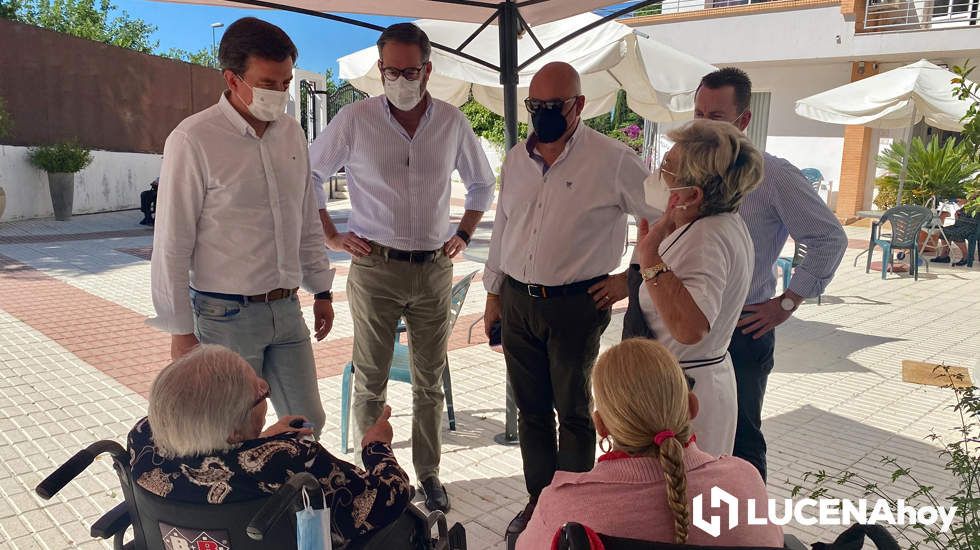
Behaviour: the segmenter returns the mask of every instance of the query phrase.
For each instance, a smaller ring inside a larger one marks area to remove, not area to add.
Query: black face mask
[[[568,123],[562,111],[562,106],[552,109],[540,108],[531,115],[532,123],[539,142],[544,143],[551,143],[560,139],[564,134],[568,127]]]

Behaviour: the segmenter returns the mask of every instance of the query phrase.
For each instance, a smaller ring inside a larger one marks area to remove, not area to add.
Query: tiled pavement
[[[37,482],[78,449],[100,437],[122,441],[135,420],[145,414],[145,396],[153,375],[167,362],[168,338],[142,323],[153,312],[148,292],[151,231],[136,225],[138,213],[123,212],[75,217],[70,223],[41,220],[0,224],[0,549],[109,547],[88,537],[87,526],[120,497],[109,461],[100,460],[50,502],[40,501],[32,491]],[[770,443],[770,492],[777,497],[789,497],[789,488],[806,470],[850,468],[882,482],[891,474],[877,463],[881,455],[899,456],[939,490],[949,485],[934,445],[922,439],[933,430],[945,430],[956,424],[947,390],[901,383],[900,361],[907,358],[973,367],[980,355],[980,271],[937,267],[917,281],[892,274],[887,281],[851,265],[857,248],[850,250],[821,306],[807,302],[791,321],[778,329],[776,369],[769,381],[764,426]],[[502,548],[503,527],[524,504],[519,449],[495,445],[492,437],[503,430],[503,357],[487,349],[479,323],[468,345],[467,329],[481,314],[485,293],[476,279],[452,336],[450,356],[459,429],[445,435],[443,474],[455,506],[449,520],[465,523],[471,549]],[[326,341],[315,344],[321,394],[330,418],[339,418],[339,372],[350,355],[352,337],[347,304],[338,293],[335,328]],[[411,397],[407,384],[392,383],[390,392],[398,458],[411,471],[410,449]],[[840,529],[795,526],[788,529],[806,540],[828,540]],[[336,253],[337,289],[344,289],[349,260]],[[618,341],[622,304],[603,340],[605,347]],[[337,420],[323,430],[327,448],[339,448]],[[481,268],[480,264],[463,260],[455,264],[457,278]],[[862,246],[868,229],[847,228],[854,247]],[[338,201],[330,209],[342,219],[349,205]],[[490,225],[487,220],[474,238],[486,243]],[[460,202],[454,200],[454,215],[463,214]]]

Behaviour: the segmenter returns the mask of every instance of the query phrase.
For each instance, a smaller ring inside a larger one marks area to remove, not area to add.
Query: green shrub
[[[949,139],[940,147],[938,136],[934,136],[926,145],[918,136],[912,140],[908,153],[905,182],[903,188],[903,202],[907,204],[924,204],[930,197],[947,198],[965,197],[969,185],[974,184],[980,169],[980,164],[965,141]],[[876,180],[882,200],[875,198],[875,204],[880,207],[894,206],[903,160],[906,153],[906,142],[896,141],[878,156],[877,165],[889,172]]]
[[[29,160],[32,165],[49,173],[76,173],[88,166],[94,160],[90,151],[73,142],[67,142],[54,145],[34,147],[29,150]]]

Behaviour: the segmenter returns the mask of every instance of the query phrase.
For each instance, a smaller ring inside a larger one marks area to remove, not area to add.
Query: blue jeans
[[[242,303],[238,301],[216,298],[191,290],[195,322],[195,334],[201,343],[222,345],[240,354],[269,385],[271,401],[278,416],[302,415],[314,424],[314,432],[318,436],[325,422],[325,416],[318,390],[315,364],[309,330],[304,320],[297,296],[265,303],[259,302]]]

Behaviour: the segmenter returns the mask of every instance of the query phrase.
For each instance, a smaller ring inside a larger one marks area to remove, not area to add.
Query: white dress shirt
[[[223,95],[217,104],[182,121],[166,140],[160,178],[151,267],[152,296],[157,316],[150,324],[174,334],[192,334],[194,325],[188,288],[218,293],[256,295],[276,289],[303,286],[312,293],[330,290],[334,275],[325,250],[311,179],[305,139],[297,122],[285,116],[270,124],[261,138]]]
[[[429,105],[412,137],[392,115],[385,96],[378,96],[350,104],[343,108],[311,146],[310,154],[319,207],[324,209],[328,198],[322,183],[344,166],[351,206],[348,230],[363,238],[400,250],[437,250],[454,235],[456,229],[450,225],[451,174],[457,169],[467,189],[465,209],[483,212],[491,206],[496,181],[485,154],[469,122],[459,109],[445,102],[429,97]]]
[[[628,214],[653,220],[662,213],[646,204],[643,182],[649,173],[638,155],[624,144],[579,123],[561,154],[550,168],[533,148],[535,136],[518,144],[508,152],[501,174],[501,189],[496,211],[489,254],[484,275],[484,285],[488,292],[498,294],[507,274],[522,283],[549,286],[558,286],[586,280],[610,273],[620,265],[625,244]]]

